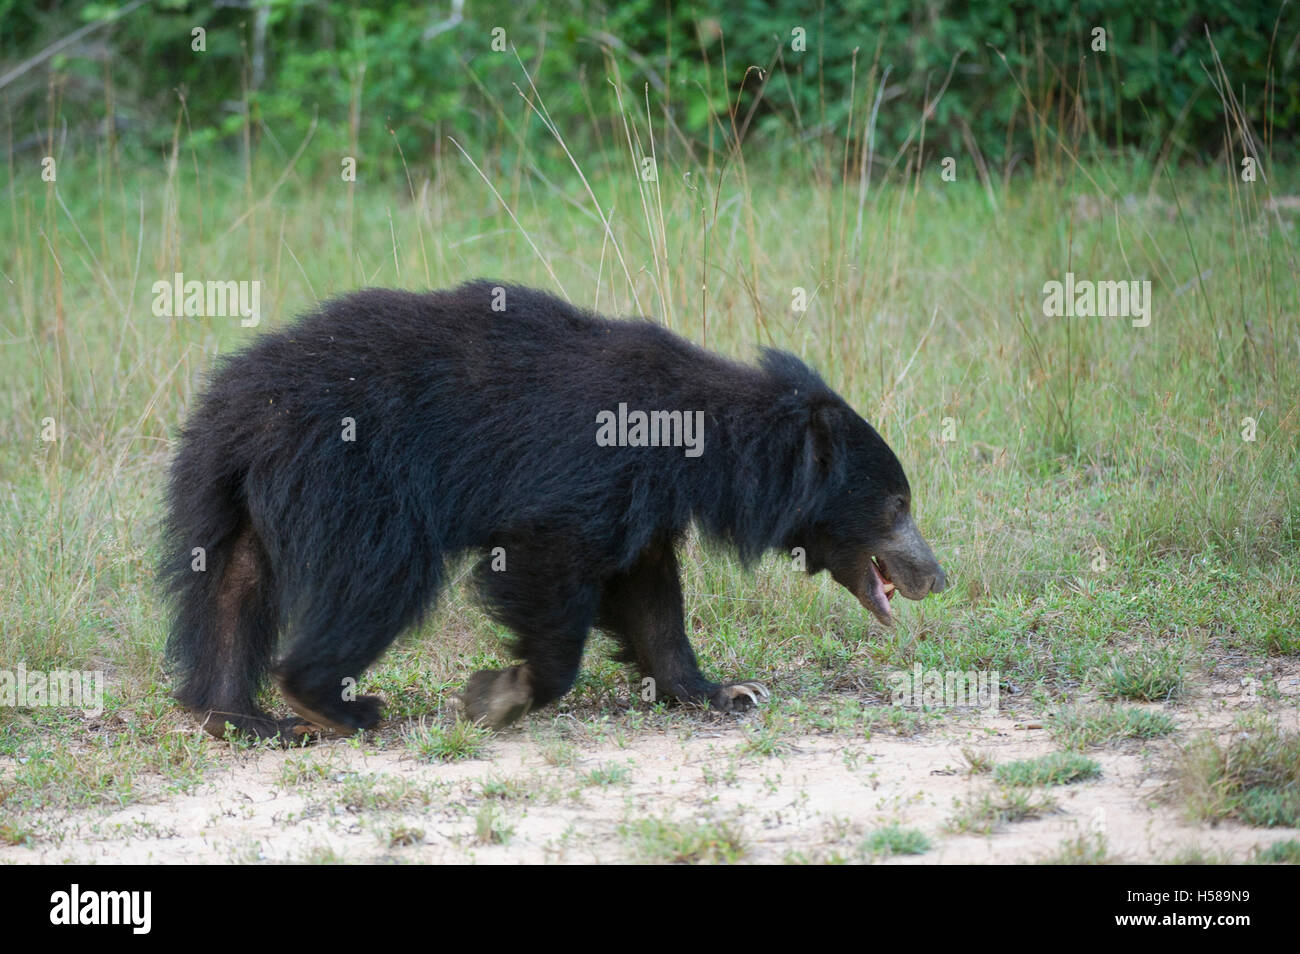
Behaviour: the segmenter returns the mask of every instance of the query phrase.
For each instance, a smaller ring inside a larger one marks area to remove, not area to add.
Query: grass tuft
[[[1174,720],[1165,712],[1137,707],[1107,706],[1103,707],[1060,709],[1052,718],[1049,729],[1053,739],[1067,748],[1080,749],[1102,746],[1127,739],[1150,740],[1173,734],[1177,729]]]
[[[1224,740],[1207,733],[1184,746],[1175,761],[1175,780],[1169,794],[1182,800],[1192,817],[1203,820],[1236,819],[1246,824],[1261,827],[1300,827],[1300,733],[1280,729],[1261,714],[1242,720],[1233,734]]]
[[[1007,824],[1040,818],[1058,810],[1056,800],[1047,794],[1018,789],[1003,788],[990,792],[983,792],[972,801],[963,803],[958,801],[958,812],[947,821],[947,829],[954,833],[989,834]]]
[[[1003,784],[1017,786],[1032,786],[1063,785],[1098,777],[1101,773],[1100,765],[1095,761],[1079,754],[1070,752],[1056,752],[1035,758],[1007,763],[997,766],[994,772],[995,778]]]
[[[490,730],[458,718],[451,726],[427,725],[422,721],[418,725],[407,728],[402,735],[406,746],[419,760],[427,762],[449,762],[477,758],[482,752],[491,736]]]
[[[862,847],[865,852],[874,856],[903,855],[917,855],[927,852],[931,846],[929,838],[922,832],[916,829],[903,828],[895,824],[873,831],[864,839]]]
[[[1099,672],[1100,691],[1105,700],[1124,699],[1147,702],[1172,700],[1183,692],[1186,680],[1186,665],[1182,656],[1170,648],[1150,648],[1135,653],[1116,656]]]
[[[649,862],[679,864],[719,864],[737,862],[747,853],[747,847],[738,828],[731,822],[710,820],[698,821],[676,821],[664,818],[648,818],[622,824],[620,833],[638,859]]]

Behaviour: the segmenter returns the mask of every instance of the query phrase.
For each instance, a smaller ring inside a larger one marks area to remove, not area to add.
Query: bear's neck
[[[702,467],[700,479],[689,481],[697,499],[690,501],[694,519],[705,534],[734,546],[745,563],[757,559],[765,552],[783,545],[814,520],[827,495],[834,490],[827,481],[819,479],[808,456],[806,418],[783,396],[758,392],[752,401],[731,402],[707,424],[701,457],[686,465]]]

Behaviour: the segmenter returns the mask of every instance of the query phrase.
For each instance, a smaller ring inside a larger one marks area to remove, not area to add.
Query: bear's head
[[[912,517],[910,484],[896,455],[874,428],[839,398],[833,396],[811,408],[805,462],[821,492],[809,520],[790,542],[805,549],[808,573],[826,569],[886,626],[894,621],[890,603],[895,591],[914,601],[946,588],[946,576]]]

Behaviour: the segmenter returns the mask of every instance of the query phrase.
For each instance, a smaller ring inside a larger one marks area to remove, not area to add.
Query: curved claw
[[[753,681],[748,681],[723,686],[718,691],[713,700],[716,707],[724,711],[743,711],[771,700],[771,694],[763,684]]]

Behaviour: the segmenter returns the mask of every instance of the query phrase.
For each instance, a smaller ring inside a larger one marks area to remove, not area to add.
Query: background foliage
[[[96,30],[0,88],[20,152],[48,141],[52,114],[68,124],[55,134],[88,135],[109,118],[122,140],[157,148],[178,129],[203,141],[240,135],[248,115],[253,136],[274,136],[289,153],[317,122],[313,135],[388,163],[394,136],[409,160],[446,148],[445,136],[475,143],[530,133],[509,127],[520,95],[535,101],[530,75],[555,125],[570,144],[593,149],[623,134],[615,88],[668,130],[663,149],[692,150],[738,135],[766,144],[796,138],[813,148],[845,140],[851,115],[861,118],[879,101],[873,148],[887,159],[920,139],[940,155],[976,152],[994,168],[1006,168],[1037,151],[1048,123],[1096,146],[1203,159],[1218,155],[1238,130],[1226,128],[1217,85],[1225,76],[1257,136],[1291,141],[1300,109],[1300,73],[1294,68],[1300,39],[1297,5],[1234,0],[1134,4],[1125,0],[968,3],[955,0],[828,0],[818,3],[741,0],[715,5],[638,0],[610,3],[468,0],[457,23],[450,1],[429,5],[400,0],[270,0],[238,3],[155,0]],[[0,60],[6,73],[81,24],[112,18],[119,6],[79,0],[0,0]],[[529,142],[541,162],[559,152],[554,142]],[[207,52],[191,51],[191,30],[205,28]],[[1105,28],[1107,52],[1092,52],[1092,29]],[[507,53],[490,49],[495,27],[506,30]],[[806,51],[794,50],[794,28],[806,30]]]

